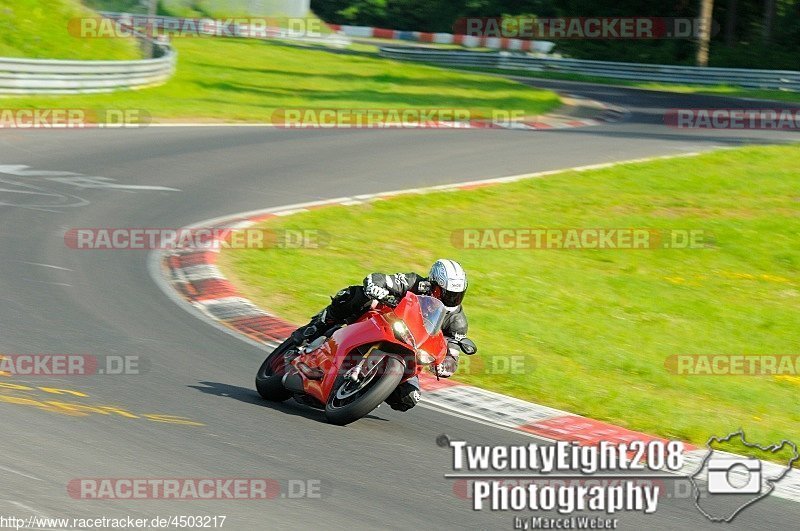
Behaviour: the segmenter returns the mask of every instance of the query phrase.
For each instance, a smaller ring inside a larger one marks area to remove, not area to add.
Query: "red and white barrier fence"
[[[399,30],[361,26],[356,26],[329,24],[330,29],[340,32],[349,37],[364,38],[375,38],[439,44],[456,44],[471,48],[480,47],[517,51],[527,51],[548,54],[554,48],[555,43],[548,41],[528,40],[511,38],[489,37],[470,35],[443,33],[434,33]]]

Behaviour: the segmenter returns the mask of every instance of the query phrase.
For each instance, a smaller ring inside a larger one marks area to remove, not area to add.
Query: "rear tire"
[[[282,361],[278,362],[281,368],[275,371],[274,368],[279,357],[283,357],[288,350],[295,345],[288,339],[271,352],[264,361],[258,371],[255,381],[256,388],[260,396],[267,400],[279,402],[283,402],[291,397],[293,394],[284,387],[282,381],[285,371]]]
[[[367,415],[384,402],[399,384],[403,377],[405,369],[405,363],[400,359],[391,355],[386,355],[375,370],[380,371],[376,375],[359,394],[345,403],[337,403],[337,393],[347,383],[344,375],[338,376],[334,384],[329,398],[325,408],[326,416],[330,423],[338,425],[346,425]],[[383,354],[379,351],[374,351],[378,354]]]

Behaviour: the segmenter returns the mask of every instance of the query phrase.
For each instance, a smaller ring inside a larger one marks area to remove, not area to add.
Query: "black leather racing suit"
[[[319,336],[334,325],[354,322],[369,308],[373,300],[381,301],[390,296],[400,299],[408,291],[421,295],[431,295],[432,284],[428,279],[415,273],[398,273],[391,275],[379,273],[372,273],[365,278],[362,285],[355,285],[342,289],[333,297],[329,306],[312,318],[309,324],[295,332],[297,341],[304,340],[310,341]],[[416,377],[400,385],[386,401],[392,408],[404,411],[416,405],[420,398],[418,379]],[[441,329],[446,339],[456,341],[466,337],[468,329],[467,319],[461,305],[451,309],[449,307]],[[459,351],[458,345],[450,345],[445,360],[434,368],[440,377],[449,377],[457,370]]]

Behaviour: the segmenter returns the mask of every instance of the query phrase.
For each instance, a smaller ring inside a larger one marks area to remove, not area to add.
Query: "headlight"
[[[392,326],[396,339],[400,340],[408,344],[413,346],[415,343],[413,336],[405,323],[400,320],[394,322]]]
[[[435,362],[435,357],[434,357],[423,349],[416,349],[416,352],[418,363],[423,365],[427,365]]]

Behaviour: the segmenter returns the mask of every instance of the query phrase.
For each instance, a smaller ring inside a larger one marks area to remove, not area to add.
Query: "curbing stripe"
[[[229,297],[200,300],[195,299],[195,305],[215,319],[226,321],[236,318],[247,317],[254,317],[268,315],[265,311],[261,309],[249,300],[242,297],[232,296]]]
[[[556,417],[522,425],[519,429],[551,439],[573,442],[582,445],[594,446],[603,441],[628,444],[634,441],[640,441],[649,442],[657,440],[667,442],[664,438],[630,430],[611,424],[584,417],[568,414]],[[686,450],[695,450],[694,446],[685,444]]]
[[[216,279],[225,279],[225,278],[221,271],[214,265],[206,263],[186,267],[176,270],[176,273],[186,281],[192,282],[201,280]]]
[[[423,390],[429,391],[428,399],[435,404],[462,410],[467,410],[475,416],[507,426],[519,429],[526,423],[559,416],[567,414],[556,409],[474,387],[453,382],[453,386],[442,389],[429,389],[423,384]]]
[[[327,130],[332,129],[456,129],[473,130],[478,129],[532,131],[589,127],[626,120],[629,113],[626,109],[594,100],[573,96],[562,97],[562,101],[568,109],[563,115],[564,109],[556,109],[553,113],[539,116],[529,116],[511,120],[473,119],[465,121],[435,121],[420,123],[386,122],[372,127],[363,127],[357,124],[340,124],[332,126],[323,126],[312,124],[285,124],[268,122],[252,123],[243,122],[235,123],[212,123],[196,122],[174,123],[166,122],[144,124],[122,124],[114,127],[125,128],[160,127],[261,127],[286,130],[301,129]],[[580,108],[589,109],[596,115],[592,118],[576,118],[568,113],[578,114],[582,112]]]
[[[528,130],[534,130],[558,128],[572,128],[585,127],[617,122],[624,118],[624,114],[618,114],[607,116],[603,114],[596,119],[572,120],[564,122],[557,122],[559,118],[545,116],[549,121],[553,120],[554,126],[543,122],[532,122],[473,120],[466,122],[433,122],[429,124],[418,124],[386,123],[379,126],[369,127],[347,124],[341,124],[334,126],[321,126],[310,124],[289,126],[270,123],[159,123],[152,123],[145,125],[132,124],[115,126],[119,128],[137,129],[144,127],[178,128],[205,127],[257,127],[289,130],[296,129],[309,129],[316,130],[339,129],[443,129],[451,130],[456,129],[470,130],[479,129]],[[539,124],[533,127],[533,123]]]

